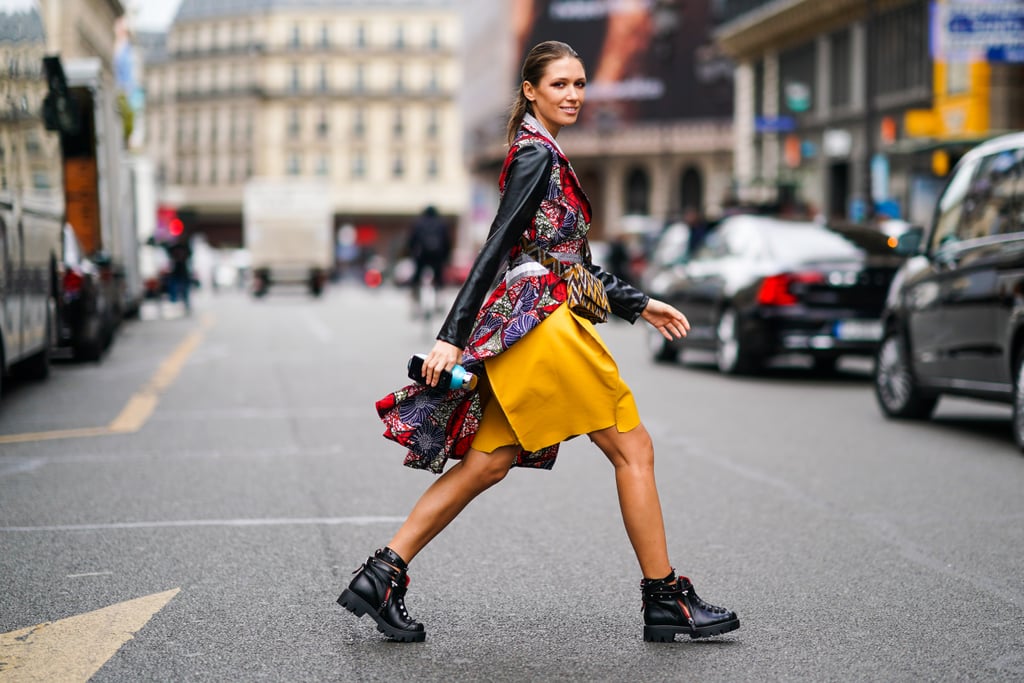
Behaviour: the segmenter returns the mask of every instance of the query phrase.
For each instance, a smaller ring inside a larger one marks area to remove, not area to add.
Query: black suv
[[[1013,403],[1013,430],[1017,444],[1024,450],[1024,133],[1014,133],[990,140],[971,150],[960,160],[938,200],[929,231],[913,230],[900,238],[898,250],[909,255],[891,285],[883,318],[883,339],[878,351],[874,380],[876,396],[883,412],[889,417],[928,419],[943,393]]]

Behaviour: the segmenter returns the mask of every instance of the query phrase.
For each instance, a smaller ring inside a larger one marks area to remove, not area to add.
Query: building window
[[[393,135],[396,139],[400,139],[404,133],[404,124],[403,109],[399,107],[394,110],[393,129]]]
[[[290,47],[294,49],[298,49],[301,45],[301,26],[297,23],[293,25],[291,31],[291,35],[289,43]]]
[[[355,65],[354,84],[354,91],[361,94],[365,88],[365,72],[366,68],[363,63],[358,63]]]
[[[394,45],[395,49],[401,50],[405,48],[405,30],[403,24],[398,24],[396,27]]]
[[[428,138],[435,139],[439,137],[439,113],[437,107],[431,107],[427,113],[427,121],[426,134]]]
[[[428,41],[429,49],[436,50],[440,48],[440,32],[438,24],[431,24],[429,28]]]
[[[290,90],[294,93],[299,91],[301,87],[301,75],[300,66],[297,64],[292,64],[290,72]]]
[[[831,107],[845,107],[851,103],[851,74],[852,70],[851,35],[847,29],[832,34],[830,42],[831,49],[830,79],[831,83],[830,102]]]
[[[365,24],[361,22],[356,25],[355,34],[355,46],[358,48],[365,48],[367,45],[367,33]]]
[[[288,155],[286,170],[287,175],[296,176],[301,174],[301,158],[299,154],[295,153],[292,153]]]
[[[428,76],[427,91],[430,93],[436,93],[439,89],[439,77],[438,68],[433,65],[429,67]]]
[[[326,154],[322,154],[318,156],[315,171],[316,175],[321,176],[325,176],[329,175],[329,160]]]
[[[427,159],[426,174],[429,179],[436,179],[439,175],[439,165],[436,155],[430,154]]]
[[[352,175],[354,178],[361,179],[366,176],[366,159],[364,153],[361,151],[357,151],[353,154],[352,161]]]
[[[329,111],[325,109],[320,112],[319,120],[316,129],[318,138],[325,139],[329,136]]]
[[[405,77],[404,72],[404,66],[400,63],[395,65],[394,93],[400,93],[404,92],[404,81]]]
[[[816,43],[811,41],[780,54],[779,60],[780,92],[783,110],[797,114],[803,114],[814,110],[815,86]]]
[[[289,112],[289,118],[287,131],[288,137],[294,140],[299,138],[301,134],[301,115],[298,108],[292,108]]]
[[[328,23],[321,24],[320,39],[320,45],[322,48],[326,48],[330,47],[330,29]]]
[[[209,177],[209,182],[211,185],[215,185],[219,183],[218,176],[218,170],[217,166],[216,159],[212,159],[211,162]]]
[[[318,90],[322,93],[327,92],[329,88],[328,77],[328,66],[324,63],[319,64],[318,79]]]
[[[646,171],[640,168],[634,168],[628,173],[626,184],[626,210],[628,214],[649,215],[650,180]]]
[[[363,138],[366,134],[365,115],[365,110],[361,107],[357,107],[353,113],[353,136],[359,139]]]
[[[404,159],[401,153],[396,153],[393,159],[392,166],[392,176],[395,178],[403,178],[405,171],[405,166]]]
[[[931,76],[931,64],[929,52],[929,36],[928,3],[910,3],[876,18],[870,29],[871,40],[870,51],[874,89],[876,95],[894,94],[928,88]]]

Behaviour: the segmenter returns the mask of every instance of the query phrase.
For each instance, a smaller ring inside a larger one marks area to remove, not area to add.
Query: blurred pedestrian
[[[191,262],[192,252],[188,239],[182,238],[172,243],[167,250],[170,262],[170,268],[167,278],[168,299],[172,304],[181,300],[186,314],[191,314],[190,297],[190,291],[192,283],[192,275]]]
[[[510,147],[499,181],[501,200],[489,234],[423,365],[424,384],[410,385],[380,400],[376,406],[387,428],[386,435],[410,448],[405,465],[441,473],[449,457],[460,460],[427,489],[392,539],[365,561],[337,601],[358,616],[369,613],[382,633],[398,641],[423,641],[426,629],[409,616],[404,601],[408,585],[407,564],[477,496],[504,478],[512,466],[551,469],[561,441],[586,433],[613,465],[623,521],[640,566],[645,641],[670,641],[679,633],[695,638],[717,635],[740,627],[736,613],[701,601],[688,578],[676,575],[669,561],[662,513],[654,478],[654,454],[650,436],[641,423],[634,398],[592,323],[567,306],[566,281],[541,262],[581,263],[603,283],[614,314],[632,323],[641,317],[668,338],[685,336],[690,324],[678,309],[648,296],[591,263],[587,238],[592,210],[556,137],[562,127],[576,122],[584,98],[586,77],[579,55],[567,44],[550,40],[532,48],[522,68],[522,82],[508,126]],[[480,377],[476,390],[436,388],[442,371],[451,372],[460,362]],[[574,563],[579,560],[566,553],[552,563]],[[536,247],[549,252],[535,261]]]
[[[411,284],[414,307],[417,313],[423,313],[422,298],[423,281],[428,270],[430,271],[434,295],[432,302],[427,307],[426,313],[432,312],[439,300],[439,294],[443,286],[444,270],[451,256],[452,244],[447,225],[440,217],[434,206],[428,206],[413,225],[409,237],[408,248],[415,265],[415,270]]]

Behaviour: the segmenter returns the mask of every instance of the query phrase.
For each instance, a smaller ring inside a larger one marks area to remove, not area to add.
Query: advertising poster
[[[512,0],[516,63],[518,69],[531,46],[545,40],[560,40],[570,44],[581,56],[588,73],[587,102],[583,111],[582,125],[611,127],[638,122],[676,119],[730,117],[732,110],[732,65],[714,49],[712,38],[713,23],[709,0]]]

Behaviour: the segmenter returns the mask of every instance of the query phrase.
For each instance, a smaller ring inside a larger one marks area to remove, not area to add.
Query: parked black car
[[[705,239],[691,259],[683,255],[667,265],[656,247],[652,270],[644,280],[649,294],[677,306],[687,315],[692,327],[686,339],[670,342],[659,336],[650,336],[652,352],[656,360],[674,360],[684,347],[714,350],[719,370],[731,374],[757,372],[771,357],[793,354],[810,355],[817,370],[830,372],[842,355],[873,355],[882,334],[880,318],[888,288],[901,260],[883,234],[873,230],[851,228],[842,232],[814,222],[782,220],[763,216],[739,215],[725,218]],[[667,230],[665,238],[686,244]]]
[[[1024,449],[1024,132],[998,137],[971,150],[959,162],[939,198],[929,230],[904,234],[898,248],[912,255],[900,270],[892,286],[883,318],[885,332],[876,363],[875,386],[878,402],[885,415],[898,418],[929,418],[942,394],[955,394],[1010,403],[1014,406],[1013,428],[1017,444]]]
[[[87,258],[71,225],[65,225],[63,229],[63,258],[58,309],[59,325],[58,345],[69,348],[76,360],[99,360],[103,352],[110,344],[117,325],[115,301],[117,295],[115,281],[109,260],[102,257]]]

